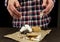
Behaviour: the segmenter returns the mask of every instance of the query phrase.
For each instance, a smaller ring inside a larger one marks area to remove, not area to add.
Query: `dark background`
[[[12,27],[12,18],[9,14],[5,6],[4,5],[4,0],[1,0],[0,3],[0,27]],[[50,21],[49,27],[57,27],[57,23],[60,24],[56,21],[60,20],[58,18],[59,14],[58,16],[58,0],[56,0],[55,6],[52,11],[50,15],[52,18],[51,23]]]
[[[60,5],[60,0],[58,0],[58,28],[60,28],[60,6],[59,3]]]
[[[11,25],[11,17],[8,12],[5,6],[4,5],[4,1],[6,0],[1,0],[0,3],[0,27],[11,27],[12,23]]]

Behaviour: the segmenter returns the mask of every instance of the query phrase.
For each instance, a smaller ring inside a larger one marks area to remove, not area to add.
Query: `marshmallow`
[[[22,32],[26,30],[29,30],[27,31],[32,32],[32,28],[28,25],[26,23],[26,25],[21,27],[20,32]]]
[[[25,28],[30,32],[32,32],[32,28],[28,25],[26,23]]]
[[[20,30],[20,32],[22,32],[26,30],[26,29],[23,25]]]

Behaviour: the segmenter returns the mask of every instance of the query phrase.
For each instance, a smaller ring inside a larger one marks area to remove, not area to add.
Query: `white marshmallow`
[[[20,30],[20,32],[22,32],[26,30],[26,29],[23,25]]]
[[[26,23],[25,28],[30,32],[32,32],[32,28],[28,25]]]
[[[21,27],[20,32],[22,32],[26,30],[29,30],[27,31],[32,32],[32,28],[28,25],[26,23],[26,25]]]

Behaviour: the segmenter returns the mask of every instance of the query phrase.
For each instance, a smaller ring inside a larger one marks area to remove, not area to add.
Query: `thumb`
[[[18,9],[20,6],[19,1],[17,0],[15,1],[15,5]]]

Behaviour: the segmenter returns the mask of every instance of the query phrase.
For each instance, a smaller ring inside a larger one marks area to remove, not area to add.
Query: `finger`
[[[10,10],[8,6],[7,9],[11,16],[13,17],[13,14]]]
[[[14,12],[13,14],[9,8],[8,6],[7,9],[10,14],[13,18],[18,19],[18,18],[15,14],[14,16]]]
[[[16,7],[19,8],[20,6],[19,1],[17,0],[15,2]]]
[[[46,11],[46,14],[49,14],[52,10],[54,6],[54,4],[47,13]]]
[[[46,6],[47,4],[47,2],[46,4],[47,0],[43,0],[42,6]]]
[[[47,5],[46,9],[42,10],[45,12],[43,13],[47,13],[50,9],[51,11],[51,9],[53,6],[54,5],[52,1],[48,1],[48,5]]]
[[[9,8],[17,17],[20,17],[21,15],[22,14],[18,11],[17,10],[12,4]]]
[[[49,5],[42,11],[47,12],[48,12],[49,8],[50,10],[50,5]]]
[[[13,18],[20,18],[16,15],[14,15],[16,14],[12,12],[9,5],[8,4],[7,8],[10,14]]]
[[[7,8],[9,12],[12,17],[16,17],[16,18],[20,16],[21,15],[16,15],[19,13],[15,12],[17,13],[14,13],[14,8],[15,8],[14,3],[16,0],[9,0],[8,3],[8,4]],[[11,7],[12,5],[13,7],[13,8]]]

